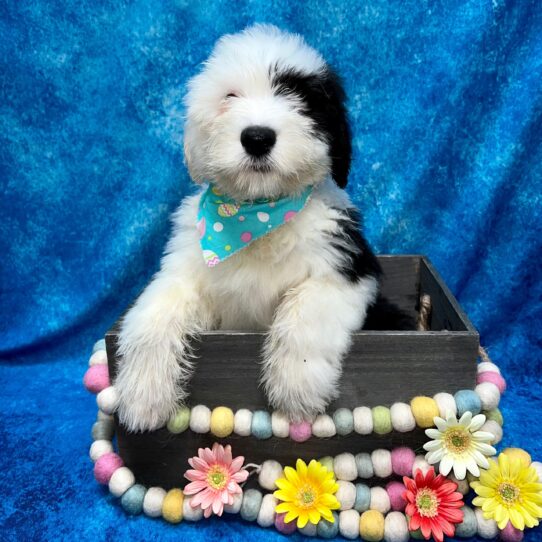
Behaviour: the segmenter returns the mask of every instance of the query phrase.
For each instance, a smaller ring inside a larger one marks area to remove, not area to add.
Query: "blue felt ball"
[[[461,390],[456,392],[454,396],[457,408],[458,415],[461,416],[466,412],[469,411],[474,415],[481,413],[482,407],[480,397],[472,390]]]
[[[369,510],[371,499],[371,493],[370,489],[367,485],[363,484],[356,484],[356,497],[354,505],[354,509],[360,513]]]
[[[140,484],[136,484],[131,487],[122,495],[121,500],[121,504],[124,509],[128,514],[132,515],[136,515],[141,513],[143,508],[143,503],[146,492],[146,488]]]
[[[333,420],[335,424],[337,433],[338,435],[345,436],[349,434],[353,431],[354,427],[354,423],[353,414],[351,410],[344,408],[338,408],[333,415]]]
[[[260,410],[254,412],[252,417],[251,428],[252,435],[259,439],[266,439],[272,437],[272,432],[271,415],[266,411]]]
[[[249,489],[244,491],[241,505],[240,512],[241,517],[247,521],[256,521],[259,511],[261,507],[263,497],[261,492],[255,489]]]
[[[106,350],[106,346],[105,339],[99,339],[94,345],[92,351],[92,353],[96,353],[94,352],[101,350]]]
[[[474,536],[477,532],[477,522],[476,517],[474,511],[470,508],[465,506],[461,508],[464,515],[462,523],[456,525],[455,536],[465,538],[469,538]]]
[[[336,512],[332,512],[334,518],[334,522],[332,523],[322,518],[318,523],[317,528],[317,536],[328,539],[335,538],[339,531],[339,517]]]

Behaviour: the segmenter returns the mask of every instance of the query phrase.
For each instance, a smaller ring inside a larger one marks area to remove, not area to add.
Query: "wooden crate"
[[[354,408],[360,406],[390,405],[398,401],[408,402],[416,395],[433,395],[438,392],[455,392],[461,389],[474,389],[479,335],[437,272],[425,256],[379,256],[385,276],[382,285],[383,294],[415,318],[421,294],[431,295],[432,309],[429,331],[360,331],[355,334],[351,350],[345,358],[340,397],[327,409],[331,414],[339,407]],[[298,457],[308,460],[344,452],[369,452],[378,448],[391,449],[402,444],[419,450],[426,438],[421,428],[408,433],[393,432],[386,435],[360,435],[356,433],[325,439],[313,437],[300,444],[288,438],[272,437],[266,440],[234,435],[221,440],[211,434],[196,434],[189,430],[177,435],[171,433],[165,428],[152,432],[133,434],[127,432],[116,419],[118,450],[125,463],[134,473],[138,482],[148,486],[183,487],[186,481],[182,476],[187,467],[187,459],[196,454],[199,447],[212,445],[214,441],[231,444],[236,455],[244,455],[247,462],[259,463],[267,459],[275,459],[284,465],[293,464]],[[265,334],[258,332],[215,331],[202,334],[194,348],[198,358],[191,383],[189,406],[200,404],[210,407],[229,406],[234,412],[243,407],[252,410],[269,409],[263,391],[258,387],[260,353]],[[118,322],[106,335],[110,374],[113,381],[116,373],[116,341],[118,330]]]

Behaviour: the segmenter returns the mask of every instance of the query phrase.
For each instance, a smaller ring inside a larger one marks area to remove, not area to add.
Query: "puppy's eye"
[[[229,93],[224,97],[227,99],[231,98],[235,98],[239,96],[238,95],[234,93]]]

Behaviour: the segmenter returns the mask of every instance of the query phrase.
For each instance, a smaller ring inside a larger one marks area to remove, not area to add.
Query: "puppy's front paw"
[[[279,363],[268,362],[265,367],[262,382],[269,401],[274,408],[287,414],[291,421],[298,422],[304,420],[310,420],[318,414],[324,412],[327,406],[338,394],[338,381],[340,377],[340,368],[334,367],[324,359],[287,360],[283,359]]]
[[[155,370],[157,366],[153,363],[156,353],[144,349],[134,354],[133,352],[128,355],[123,356],[121,366],[115,384],[119,397],[118,415],[120,423],[132,432],[154,430],[164,426],[175,411],[179,402],[185,395],[177,380],[177,375]]]

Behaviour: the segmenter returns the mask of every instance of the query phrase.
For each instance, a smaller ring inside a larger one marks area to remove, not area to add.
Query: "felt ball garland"
[[[241,409],[235,412],[226,407],[217,407],[212,410],[203,405],[180,408],[168,422],[168,431],[178,434],[189,429],[198,433],[210,432],[220,438],[234,434],[265,439],[275,436],[302,442],[312,437],[327,438],[337,435],[387,433],[393,430],[404,432],[420,427],[429,427],[429,417],[442,416],[444,412],[484,411],[487,419],[481,430],[493,433],[497,443],[502,437],[502,415],[497,406],[506,386],[497,366],[484,360],[478,367],[476,390],[461,390],[455,394],[440,393],[432,397],[416,397],[409,403],[396,403],[390,407],[359,407],[353,410],[339,409],[333,416],[319,415],[312,423],[290,424],[281,414]],[[427,472],[429,465],[423,456],[406,447],[400,447],[393,450],[377,449],[371,453],[345,454],[320,459],[321,463],[334,472],[340,487],[336,494],[341,509],[333,513],[334,523],[323,520],[316,525],[308,524],[300,531],[306,535],[332,539],[339,534],[348,539],[360,539],[368,541],[404,542],[417,534],[409,532],[403,495],[406,488],[400,480],[392,479],[384,486],[370,487],[355,480],[377,477],[384,479],[413,475],[417,468]],[[88,455],[94,463],[94,475],[99,483],[108,485],[110,492],[120,499],[121,506],[129,515],[144,514],[150,517],[162,517],[170,523],[201,520],[203,514],[201,508],[191,506],[190,499],[179,487],[168,491],[158,487],[147,488],[137,483],[132,472],[115,452],[111,441],[114,435],[114,422],[111,415],[117,410],[118,396],[114,386],[110,385],[104,341],[97,341],[83,382],[86,388],[97,395],[98,416],[92,430],[93,441]],[[244,520],[258,523],[262,527],[275,526],[283,535],[297,531],[296,522],[285,523],[283,514],[276,514],[277,499],[270,493],[264,493],[257,489],[249,489],[235,496],[233,504],[223,507],[226,513],[239,513]],[[522,541],[523,534],[509,524],[500,532],[494,520],[485,519],[481,509],[464,506],[464,521],[456,526],[456,536],[465,538],[477,535],[484,539],[499,537],[504,542]],[[258,480],[263,490],[272,491],[276,488],[275,481],[282,476],[282,467],[277,461],[267,460],[258,468]],[[502,452],[529,465],[532,458],[523,450],[511,448]],[[461,494],[469,490],[467,480],[455,481]],[[542,464],[534,461],[533,466],[542,477]]]

